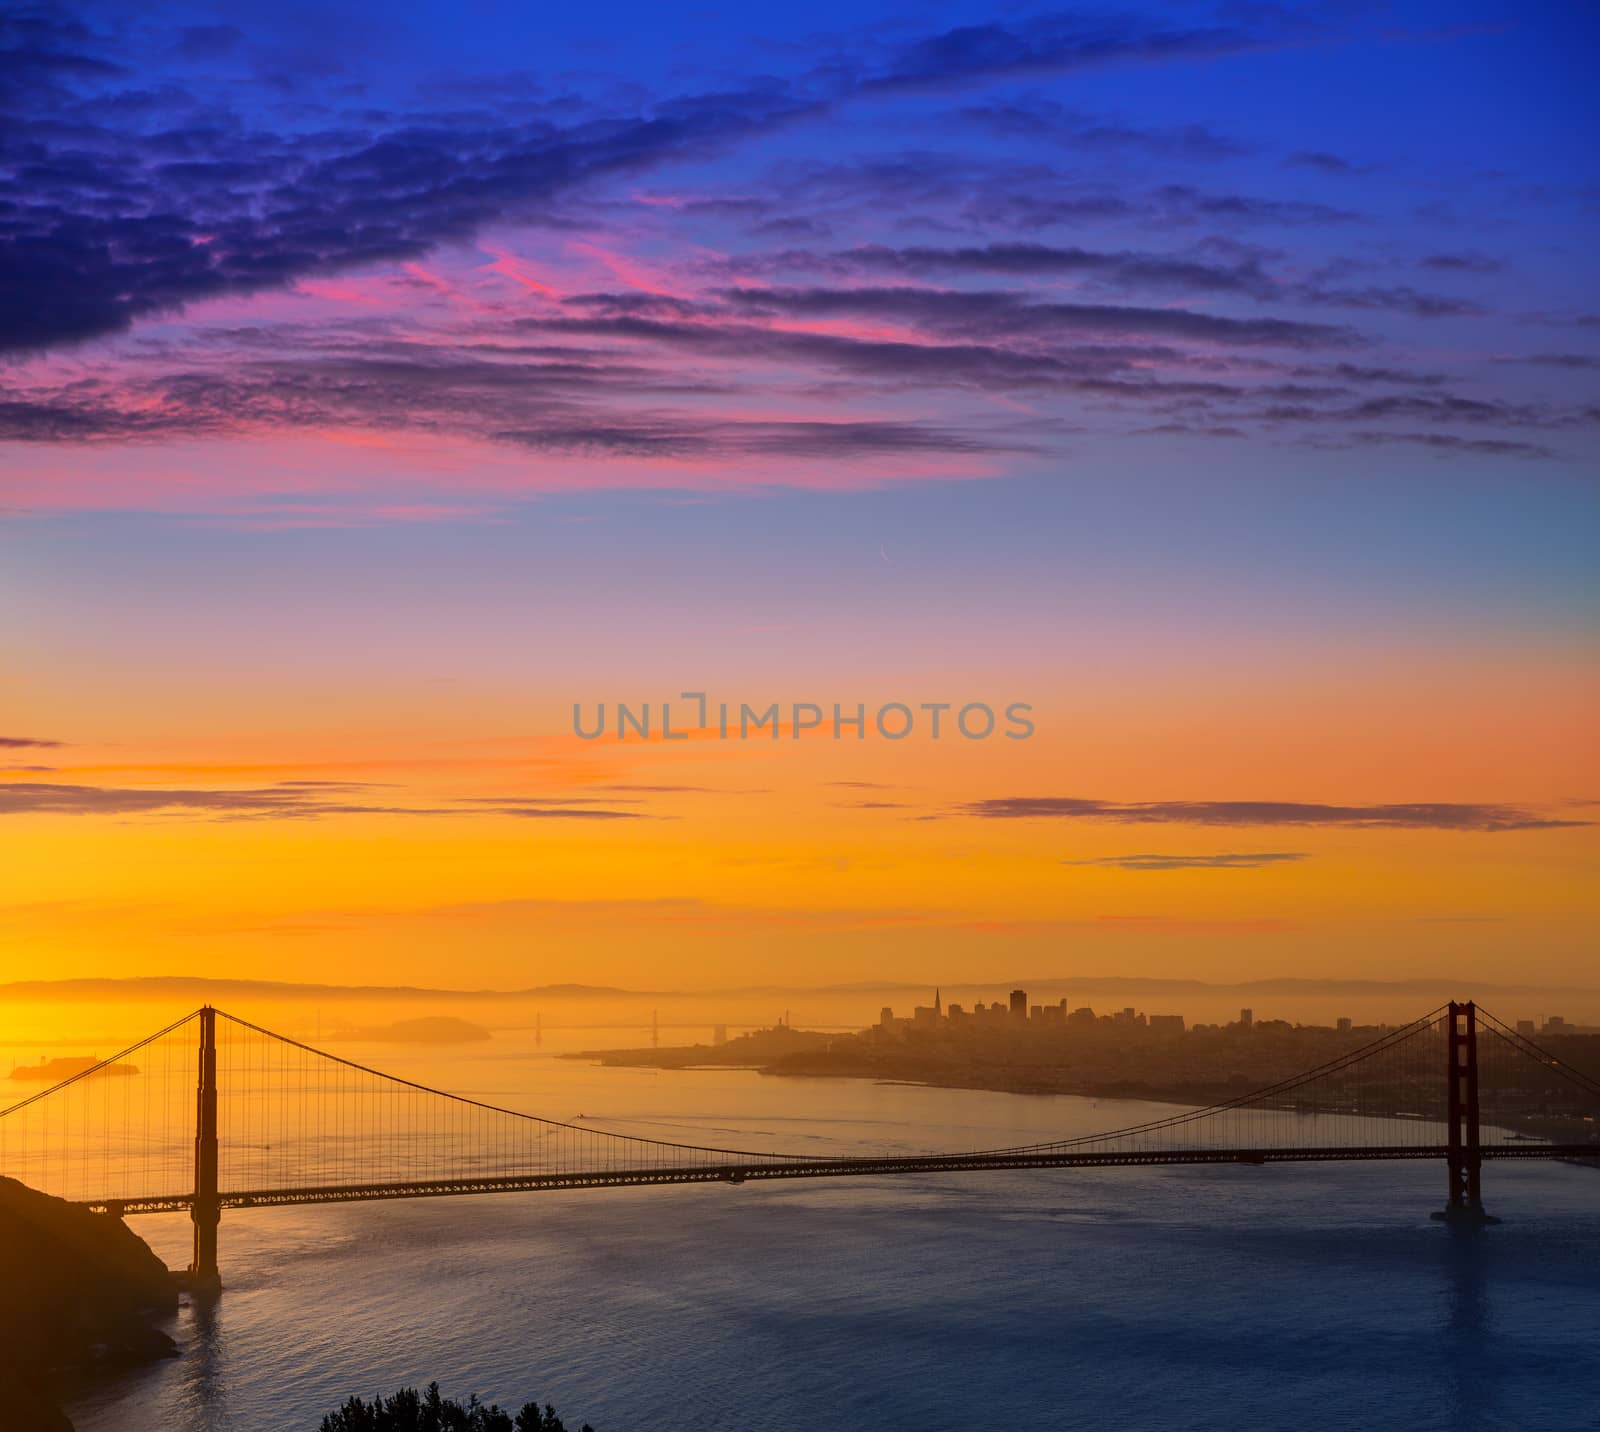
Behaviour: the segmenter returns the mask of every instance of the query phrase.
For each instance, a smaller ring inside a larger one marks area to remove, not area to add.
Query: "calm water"
[[[1561,1165],[1488,1168],[1486,1196],[1505,1224],[1465,1241],[1425,1217],[1442,1200],[1442,1167],[1354,1166],[1038,1172],[468,1198],[226,1214],[222,1232],[225,1294],[212,1312],[184,1308],[172,1322],[182,1357],[91,1392],[70,1408],[82,1432],[308,1429],[344,1397],[438,1378],[446,1392],[517,1404],[534,1395],[605,1432],[687,1429],[1140,1429],[1594,1429],[1600,1422],[1600,1174]],[[579,1113],[623,1131],[807,1149],[969,1147],[1131,1124],[1154,1106],[713,1073],[596,1070],[497,1042],[459,1054],[350,1050],[396,1071],[564,1118]],[[187,1262],[187,1220],[161,1217],[131,1223],[174,1265]]]

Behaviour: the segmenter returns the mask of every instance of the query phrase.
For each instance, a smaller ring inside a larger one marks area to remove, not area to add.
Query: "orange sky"
[[[254,707],[251,683],[191,677],[178,704],[156,689],[129,703],[122,673],[77,669],[57,704],[33,698],[20,729],[60,733],[62,745],[12,749],[11,788],[69,787],[75,808],[13,813],[0,826],[0,979],[186,972],[333,982],[515,987],[567,980],[651,988],[891,979],[1002,980],[1021,973],[1158,975],[1230,980],[1289,974],[1379,978],[1430,974],[1588,982],[1596,832],[1572,793],[1594,787],[1580,714],[1594,697],[1566,668],[1508,655],[1504,682],[1447,662],[1364,685],[1284,669],[1272,681],[1176,682],[1169,671],[1114,691],[1032,690],[1036,736],[1018,741],[800,739],[577,740],[544,691],[511,701],[461,691],[390,706],[334,684],[321,723],[299,702]],[[1001,818],[974,812],[978,803],[1037,795],[1139,803],[1268,801],[1357,807],[1356,816],[1217,823],[1212,812],[1139,820],[1090,815]],[[1480,813],[1451,830],[1358,814],[1402,800],[1460,806],[1509,805],[1534,829],[1483,829]],[[97,809],[119,792],[174,801],[156,809]]]

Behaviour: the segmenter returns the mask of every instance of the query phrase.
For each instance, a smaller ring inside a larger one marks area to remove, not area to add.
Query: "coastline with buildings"
[[[563,1056],[613,1067],[649,1067],[674,1070],[745,1068],[784,1078],[845,1078],[1024,1094],[1062,1094],[1204,1106],[1225,1101],[1352,1053],[1399,1026],[1362,1023],[1340,1016],[1331,1026],[1260,1017],[1248,1006],[1232,1022],[1189,1022],[1182,1013],[1141,1011],[1130,1005],[1106,1014],[1063,997],[1051,1004],[1034,1003],[1020,987],[991,1002],[946,1003],[937,988],[930,1003],[901,1016],[885,1005],[876,1024],[851,1035],[798,1030],[781,1021],[775,1026],[711,1045],[587,1050]],[[1522,1083],[1508,1089],[1504,1123],[1529,1137],[1585,1141],[1598,1136],[1594,1124],[1565,1107],[1558,1086],[1519,1074]],[[1517,1037],[1537,1040],[1555,1058],[1600,1078],[1600,1033],[1553,1015],[1541,1021],[1518,1020]],[[1425,1064],[1387,1112],[1397,1117],[1432,1116],[1438,1096],[1437,1072]]]

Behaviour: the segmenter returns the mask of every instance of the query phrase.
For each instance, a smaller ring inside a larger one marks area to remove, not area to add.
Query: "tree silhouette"
[[[514,1417],[493,1404],[482,1404],[474,1394],[465,1405],[443,1397],[435,1381],[421,1394],[414,1388],[403,1388],[386,1398],[379,1394],[370,1403],[353,1396],[338,1410],[323,1416],[319,1432],[568,1432],[553,1406],[528,1402]],[[580,1432],[594,1432],[587,1423]]]

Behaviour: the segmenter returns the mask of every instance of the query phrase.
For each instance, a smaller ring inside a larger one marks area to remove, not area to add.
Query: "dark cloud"
[[[165,372],[145,362],[109,380],[91,377],[15,390],[0,405],[0,436],[15,441],[109,441],[349,426],[464,434],[544,452],[606,458],[789,457],[821,459],[919,453],[1011,453],[1042,450],[1053,442],[1051,421],[1002,423],[986,415],[953,420],[744,421],[710,412],[697,400],[791,382],[798,369],[820,395],[950,389],[1071,394],[1108,406],[1136,405],[1148,414],[1137,430],[1235,435],[1259,427],[1300,430],[1315,444],[1409,443],[1486,456],[1549,456],[1548,448],[1513,430],[1570,428],[1583,414],[1463,396],[1442,389],[1440,375],[1342,363],[1281,365],[1260,351],[1276,346],[1304,350],[1324,331],[1342,338],[1347,330],[1144,306],[1040,303],[1021,293],[893,287],[726,290],[694,300],[634,292],[575,294],[547,317],[508,318],[457,346],[392,341],[380,328],[326,331],[264,326],[207,334],[220,360]],[[835,317],[891,322],[919,334],[902,341],[815,330],[806,320]],[[1423,388],[1363,396],[1357,385]]]
[[[26,393],[0,403],[0,436],[15,441],[86,441],[247,432],[257,428],[360,426],[458,432],[541,451],[612,457],[683,457],[711,454],[847,456],[897,452],[1002,452],[1023,448],[1015,433],[971,431],[936,423],[879,421],[745,422],[643,404],[727,392],[725,384],[687,379],[680,364],[657,367],[601,355],[582,363],[522,357],[514,344],[489,358],[481,345],[457,351],[369,340],[358,352],[330,351],[326,344],[295,352],[302,337],[290,333],[283,358],[240,355],[211,369],[174,372],[113,387],[92,380]],[[628,340],[639,348],[687,348],[712,359],[789,362],[907,382],[992,386],[1061,382],[1083,376],[1084,364],[1019,355],[980,346],[876,345],[816,334],[785,334],[738,324],[679,323],[630,316],[635,309],[676,313],[690,306],[620,297],[621,315],[587,320],[519,320],[519,328]]]
[[[0,749],[14,749],[37,748],[41,749],[62,747],[65,743],[57,740],[17,736],[0,736]]]
[[[1489,423],[1517,426],[1539,425],[1546,417],[1539,409],[1505,402],[1462,397],[1458,395],[1427,393],[1423,394],[1391,394],[1369,398],[1335,415],[1346,421],[1368,421],[1381,418],[1427,419],[1478,424]]]
[[[1167,184],[1152,191],[1151,199],[1171,217],[1190,217],[1213,221],[1298,226],[1312,225],[1321,226],[1358,222],[1361,216],[1354,211],[1311,201],[1273,199],[1259,196],[1209,192],[1180,184]]]
[[[1480,316],[1487,311],[1482,305],[1467,299],[1418,291],[1408,286],[1374,286],[1357,289],[1306,283],[1291,286],[1281,295],[1308,304],[1402,313],[1423,319]]]
[[[603,821],[644,818],[640,812],[588,807],[528,806],[497,808],[495,814],[520,819],[583,820]]]
[[[1418,291],[1408,286],[1344,288],[1309,282],[1284,282],[1264,270],[1258,255],[1227,264],[1179,255],[1090,250],[1021,241],[955,248],[864,246],[819,259],[822,266],[846,266],[908,274],[995,273],[1023,277],[1046,275],[1084,275],[1120,288],[1238,294],[1263,302],[1284,302],[1400,312],[1423,318],[1477,316],[1485,310],[1472,300]]]
[[[634,172],[666,160],[689,158],[789,119],[809,107],[775,85],[664,101],[635,114],[559,123],[546,118],[514,123],[481,111],[343,116],[330,128],[307,134],[269,132],[232,116],[198,115],[180,96],[154,97],[150,115],[129,117],[115,94],[56,93],[64,81],[104,78],[115,70],[87,53],[92,37],[74,26],[74,50],[46,47],[27,18],[4,21],[5,89],[0,112],[0,350],[30,350],[125,331],[136,319],[175,310],[198,300],[285,286],[296,279],[366,264],[419,258],[441,242],[466,239],[494,221],[547,217],[558,197],[599,176]],[[62,115],[71,115],[70,140],[63,138]]]
[[[707,456],[837,459],[924,453],[995,454],[1044,450],[1060,432],[1050,419],[1003,423],[986,414],[897,420],[763,421],[719,415],[700,400],[760,391],[767,382],[792,393],[796,371],[820,397],[946,389],[1078,395],[1108,416],[1129,405],[1146,413],[1136,430],[1234,435],[1259,428],[1301,430],[1315,444],[1408,443],[1485,456],[1549,456],[1525,430],[1570,428],[1583,414],[1451,393],[1439,375],[1343,362],[1280,364],[1272,348],[1305,353],[1356,340],[1349,329],[1263,317],[1239,317],[1139,304],[1059,303],[1016,291],[811,285],[714,290],[695,299],[634,291],[582,293],[542,306],[546,316],[498,317],[451,342],[404,342],[375,320],[319,327],[291,324],[206,330],[182,356],[186,366],[162,369],[163,345],[115,374],[15,386],[0,403],[0,436],[17,442],[96,442],[350,427],[462,434],[539,451],[588,458],[687,460]],[[859,320],[861,334],[819,331],[818,319]],[[908,331],[905,340],[866,335],[887,323]],[[1373,384],[1424,391],[1361,393]]]
[[[820,219],[799,215],[794,215],[766,220],[753,226],[749,231],[753,236],[793,242],[828,238],[832,232],[832,227]]]
[[[93,54],[94,37],[86,25],[55,10],[44,8],[0,12],[0,93],[10,105],[35,104],[59,94],[65,84],[120,78],[127,73],[123,66],[102,55]]]
[[[704,433],[687,423],[643,420],[639,421],[589,422],[575,427],[558,423],[549,426],[499,430],[492,435],[497,440],[533,450],[589,457],[681,457],[709,452],[710,446]]]
[[[1135,126],[1078,112],[1048,100],[1034,99],[1027,102],[998,103],[970,106],[959,111],[962,118],[1004,138],[1022,138],[1065,145],[1076,151],[1109,151],[1115,153],[1131,150],[1177,159],[1207,161],[1229,159],[1251,152],[1251,146],[1221,134],[1200,123],[1163,127]]]
[[[1313,169],[1324,174],[1339,176],[1350,176],[1369,172],[1366,168],[1355,165],[1339,155],[1326,151],[1298,151],[1284,160],[1287,166]]]
[[[747,422],[670,420],[651,425],[619,423],[573,430],[561,427],[497,432],[495,438],[538,450],[621,456],[674,456],[733,454],[811,458],[857,458],[904,453],[969,453],[1019,451],[1024,447],[1013,438],[986,438],[931,424],[880,421]]]
[[[1232,318],[1182,309],[1039,301],[1026,294],[1006,291],[975,291],[887,286],[866,288],[778,288],[722,290],[721,298],[733,308],[749,314],[813,316],[871,315],[918,323],[942,331],[985,336],[1043,335],[1077,333],[1104,335],[1143,335],[1243,346],[1265,345],[1298,348],[1335,348],[1359,345],[1363,340],[1350,329],[1274,318]]]
[[[910,452],[972,453],[1025,450],[1025,444],[994,438],[985,441],[936,426],[896,422],[776,422],[745,424],[737,431],[738,446],[751,454],[841,458]]]
[[[176,311],[196,301],[286,286],[301,278],[417,257],[501,222],[566,224],[560,206],[592,181],[701,157],[851,98],[1117,63],[1171,61],[1253,49],[1276,40],[1227,27],[1182,28],[1060,15],[949,30],[913,40],[876,62],[814,76],[799,87],[769,78],[722,90],[637,101],[629,112],[587,104],[529,106],[526,80],[501,91],[488,79],[473,96],[451,92],[449,106],[378,108],[353,98],[339,111],[333,90],[320,95],[317,126],[268,123],[265,108],[232,110],[226,90],[201,98],[150,65],[151,79],[137,86],[120,61],[126,40],[48,10],[0,16],[0,351],[28,351],[123,332],[138,319]],[[232,24],[173,26],[162,53],[186,66],[214,62],[240,48],[245,39]],[[824,218],[772,210],[768,197],[705,201],[695,211],[813,237],[828,231]],[[1151,133],[1103,122],[1079,126],[1086,143],[1152,143]],[[1167,137],[1187,152],[1222,142],[1197,126]]]
[[[743,794],[760,793],[751,791],[686,784],[648,784],[608,783],[599,788],[609,792],[640,793],[730,794]]]
[[[388,808],[331,800],[331,795],[289,786],[231,790],[120,788],[27,782],[0,783],[0,814],[141,815],[186,815],[242,817],[302,817],[333,814],[369,814]],[[431,814],[435,811],[407,811],[403,814]]]
[[[1591,370],[1600,369],[1600,356],[1585,354],[1557,353],[1530,354],[1519,358],[1505,358],[1497,361],[1523,363],[1535,366],[1576,370]]]
[[[574,796],[544,797],[513,795],[496,795],[462,798],[462,804],[490,806],[499,808],[520,807],[540,808],[551,807],[576,807],[619,803],[608,798]],[[623,799],[620,804],[636,804],[633,800]]]
[[[1505,267],[1502,261],[1483,255],[1468,253],[1440,253],[1426,256],[1420,262],[1423,268],[1436,271],[1487,274],[1499,272]]]
[[[1600,313],[1564,312],[1539,311],[1522,315],[1522,322],[1544,326],[1563,327],[1573,327],[1588,330],[1600,329]]]
[[[1446,381],[1444,375],[1415,370],[1341,363],[1317,367],[1301,367],[1293,370],[1293,375],[1299,377],[1330,377],[1346,383],[1436,386]]]
[[[1106,866],[1141,872],[1153,872],[1194,869],[1254,869],[1309,858],[1306,852],[1240,852],[1204,855],[1135,854],[1063,861],[1064,866]]]
[[[838,260],[863,268],[910,274],[929,274],[970,272],[1028,276],[1083,273],[1124,286],[1262,295],[1273,291],[1273,284],[1255,262],[1230,266],[1179,257],[1130,252],[1103,252],[1026,242],[1012,242],[952,248],[863,246],[836,255]]]
[[[1544,444],[1507,439],[1469,438],[1447,433],[1411,432],[1385,432],[1368,430],[1345,433],[1342,438],[1351,445],[1370,446],[1396,445],[1424,447],[1444,455],[1500,457],[1534,460],[1548,460],[1558,456],[1556,450]]]
[[[1153,425],[1138,431],[1144,434],[1226,439],[1246,438],[1247,434],[1243,428],[1219,424],[1209,425],[1181,422],[1168,422]]]
[[[986,196],[968,206],[966,216],[987,226],[1035,232],[1059,226],[1070,227],[1094,222],[1138,219],[1141,210],[1125,195],[1109,193],[1054,194],[1031,192],[1026,187]]]
[[[465,813],[462,806],[402,807],[349,798],[370,787],[365,783],[287,782],[263,788],[227,790],[123,788],[29,782],[0,782],[0,816],[33,814],[212,818],[217,819],[300,819],[347,815],[459,816]],[[569,804],[557,806],[504,805],[480,812],[512,817],[591,820],[640,818],[640,813]]]
[[[1093,799],[1031,796],[977,800],[958,807],[954,813],[988,819],[1085,819],[1134,824],[1177,824],[1232,827],[1255,826],[1328,826],[1376,829],[1422,829],[1493,832],[1587,826],[1590,822],[1547,818],[1520,807],[1477,803],[1422,803],[1345,806],[1313,803],[1260,801],[1181,801],[1120,803]]]
[[[1130,397],[1232,397],[1240,395],[1224,384],[1169,381],[1133,374],[1133,366],[1150,355],[1136,347],[1075,346],[1043,352],[980,342],[939,343],[862,339],[827,333],[777,329],[757,324],[664,322],[625,315],[561,320],[524,320],[526,325],[564,334],[646,341],[664,347],[726,359],[798,363],[905,386],[938,384],[1004,391],[1021,387],[1056,388]]]
[[[517,296],[517,305],[433,297],[398,318],[141,330],[98,366],[23,365],[0,398],[0,438],[47,443],[113,442],[349,428],[459,434],[543,453],[599,460],[820,459],[1048,451],[1079,430],[1261,436],[1313,446],[1397,444],[1481,458],[1551,456],[1527,430],[1573,425],[1574,414],[1453,394],[1440,374],[1334,359],[1376,342],[1326,311],[1339,307],[1389,320],[1474,316],[1478,303],[1390,282],[1382,263],[1475,274],[1493,262],[1447,251],[1416,260],[1317,258],[1265,247],[1245,226],[1316,227],[1318,245],[1364,217],[1348,207],[1139,177],[1137,160],[1222,160],[1245,147],[1206,127],[1091,115],[1015,90],[984,94],[959,113],[968,124],[1071,146],[1070,164],[1038,145],[981,144],[741,166],[737,190],[638,195],[632,177],[710,154],[869,95],[881,113],[888,95],[1103,64],[1159,62],[1282,43],[1289,23],[1262,9],[1228,27],[1058,15],[950,30],[895,46],[866,33],[796,81],[762,79],[673,98],[558,95],[514,74],[377,100],[321,80],[265,96],[254,39],[227,25],[132,27],[130,53],[83,21],[12,16],[0,20],[0,346],[21,350],[112,332],[195,301],[418,256],[496,225],[591,234],[617,217],[685,246],[681,224],[717,227],[701,258],[679,268],[687,292]],[[1001,422],[994,404],[939,402],[915,419],[884,404],[828,422],[742,420],[726,397],[821,401],[899,399],[937,389],[1023,398],[1032,411]],[[693,291],[757,274],[775,285]],[[1311,150],[1299,158],[1325,171],[1349,161]],[[1081,239],[1087,220],[1125,235]],[[240,73],[237,96],[214,78]]]
[[[861,85],[867,92],[940,90],[989,79],[1040,76],[1109,65],[1206,58],[1259,48],[1277,40],[1224,26],[1182,29],[1151,26],[1130,17],[1109,21],[1066,13],[1013,22],[960,26],[923,38],[901,48]]]
[[[1353,208],[1172,182],[1147,187],[1120,180],[1114,183],[1042,162],[1013,162],[935,150],[909,150],[870,158],[785,164],[768,181],[781,212],[846,211],[870,223],[897,209],[914,214],[959,215],[967,232],[1030,232],[1059,226],[1078,231],[1087,223],[1129,223],[1143,236],[1202,225],[1209,241],[1221,231],[1258,227],[1339,227],[1360,223],[1363,216]]]

